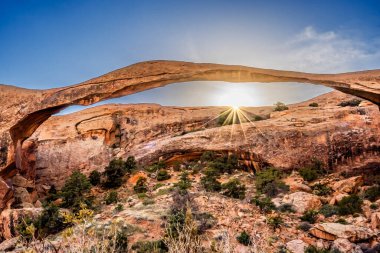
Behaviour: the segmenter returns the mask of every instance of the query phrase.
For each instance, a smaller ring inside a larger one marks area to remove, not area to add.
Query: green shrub
[[[282,111],[290,109],[285,105],[285,104],[281,102],[276,102],[278,103],[274,104],[275,106],[274,111]]]
[[[380,186],[373,186],[369,188],[364,192],[364,198],[369,200],[371,201],[375,201],[379,199],[380,197]]]
[[[293,205],[288,203],[283,203],[285,204],[280,205],[278,208],[279,211],[285,213],[283,212],[290,213],[294,213],[295,211]]]
[[[256,174],[256,188],[259,192],[264,193],[266,186],[274,182],[281,184],[280,182],[281,176],[281,172],[277,169],[272,167],[261,171]]]
[[[197,220],[198,226],[197,228],[198,234],[202,234],[207,230],[212,228],[217,222],[217,221],[213,215],[209,213],[195,213],[194,215],[196,222]]]
[[[48,192],[46,199],[45,199],[47,203],[50,203],[58,199],[60,196],[57,191],[55,185],[51,185],[51,186]]]
[[[29,228],[32,226],[34,226],[34,220],[31,218],[27,216],[25,217],[19,217],[16,225],[15,228],[17,232],[21,237],[23,239],[27,241],[28,242],[32,240],[34,238],[35,234],[31,234],[31,230]]]
[[[315,169],[306,167],[299,170],[300,175],[302,176],[304,180],[309,181],[313,181],[320,177],[320,173],[316,170]]]
[[[309,106],[312,107],[318,107],[319,106],[318,103],[314,102],[312,103],[310,103]]]
[[[220,113],[217,119],[217,123],[220,127],[221,126],[236,124],[240,124],[240,120],[237,116],[236,118],[235,115],[228,110],[224,111],[225,112]]]
[[[310,222],[308,223],[314,224],[316,222],[318,214],[318,211],[314,210],[308,210],[303,213],[303,215],[299,218],[303,221]]]
[[[164,169],[166,166],[166,165],[164,161],[160,161],[158,162],[153,164],[145,168],[146,171],[151,173],[159,171],[160,169]]]
[[[187,169],[191,170],[191,175],[195,175],[199,173],[204,167],[202,164],[195,162],[190,163],[187,167]]]
[[[259,115],[255,115],[252,119],[252,121],[258,121],[265,120],[265,118]]]
[[[139,241],[132,245],[132,250],[137,253],[163,253],[168,252],[168,249],[166,245],[163,240],[159,240],[155,241]]]
[[[362,209],[361,208],[363,202],[362,200],[358,195],[354,194],[353,195],[347,196],[342,198],[342,200],[338,202],[337,206],[338,208],[338,213],[341,215],[347,215],[357,213],[361,213]]]
[[[332,193],[332,189],[329,187],[327,185],[318,183],[313,186],[312,185],[313,194],[320,196],[326,196],[331,194]]]
[[[285,182],[279,181],[274,181],[265,185],[262,189],[262,193],[266,194],[269,197],[275,197],[280,193],[284,193],[289,191],[289,186],[284,183]]]
[[[171,178],[171,176],[168,172],[168,171],[164,169],[160,169],[157,174],[157,179],[158,181],[162,181],[167,180]]]
[[[246,188],[238,179],[232,179],[227,182],[223,184],[222,183],[222,187],[223,193],[222,194],[228,197],[230,197],[238,199],[243,199],[245,198],[245,194]]]
[[[109,189],[112,188],[117,188],[121,186],[123,182],[123,178],[127,171],[126,166],[126,162],[124,161],[120,158],[121,159],[115,159],[110,161],[109,165],[105,168],[104,174],[106,178],[104,183],[104,187]]]
[[[137,168],[137,164],[134,156],[129,156],[126,161],[125,163],[125,167],[127,172],[130,173],[134,172]]]
[[[118,204],[115,208],[114,210],[117,212],[119,212],[123,211],[124,208],[122,204]]]
[[[311,245],[307,247],[304,252],[307,253],[339,253],[339,251],[324,249],[318,248],[314,246]]]
[[[119,253],[123,253],[128,252],[128,242],[127,229],[123,229],[119,231],[117,231],[115,242],[115,245],[110,245],[110,250],[114,250],[111,252]]]
[[[80,208],[80,204],[84,204],[91,205],[91,200],[85,196],[89,191],[91,187],[90,183],[86,176],[78,171],[74,171],[65,183],[62,189],[60,194],[63,198],[63,206],[71,209],[75,211]]]
[[[281,227],[282,224],[284,223],[282,218],[278,215],[270,217],[269,217],[267,221],[267,222],[269,226],[270,227],[274,230]]]
[[[142,203],[144,206],[151,205],[155,203],[155,201],[153,199],[149,198],[145,198]]]
[[[216,156],[214,152],[210,151],[207,151],[203,152],[200,158],[201,161],[204,162],[210,162],[214,160]]]
[[[175,161],[175,163],[173,165],[173,171],[176,171],[177,172],[181,170],[181,163],[179,161]]]
[[[142,193],[137,193],[137,197],[140,199],[144,199],[148,197],[148,195],[144,192]]]
[[[201,184],[206,191],[211,192],[217,192],[221,191],[221,183],[217,180],[219,176],[219,172],[217,169],[213,168],[206,168],[203,172],[204,175],[201,179]]]
[[[378,207],[379,206],[375,203],[371,203],[370,206],[370,207],[372,210],[376,210]]]
[[[213,168],[207,168],[201,172],[203,173],[203,174],[208,177],[213,177],[218,178],[220,176],[220,172],[217,169]]]
[[[41,214],[34,223],[36,228],[37,228],[38,237],[44,237],[50,234],[54,234],[62,230],[68,226],[69,225],[64,222],[64,217],[60,214],[59,209],[57,206],[53,205],[47,205],[49,206],[45,206]]]
[[[276,208],[274,204],[270,198],[266,197],[255,196],[251,201],[251,203],[256,205],[262,212],[267,213],[271,211],[276,209]]]
[[[106,204],[109,205],[113,203],[117,203],[118,201],[118,193],[116,191],[112,191],[108,193],[105,199]]]
[[[166,195],[173,191],[175,189],[171,187],[169,188],[159,189],[155,196],[157,197],[158,196]]]
[[[344,101],[338,104],[338,106],[345,107],[347,106],[354,107],[358,106],[361,102],[361,100],[359,99],[350,99],[352,100]]]
[[[179,182],[174,185],[182,192],[182,193],[187,191],[187,189],[191,187],[191,182],[186,171],[184,171],[183,173],[182,171]]]
[[[171,234],[169,235],[175,238],[178,237],[180,231],[182,230],[185,223],[186,215],[184,210],[172,210],[172,212],[167,218],[166,234]]]
[[[327,204],[323,205],[319,211],[319,213],[323,214],[326,218],[330,217],[334,215],[337,215],[338,213],[338,207]]]
[[[64,223],[64,218],[60,213],[58,207],[52,204],[50,205],[45,205],[41,214],[34,220],[27,217],[23,218],[19,218],[18,222],[16,226],[16,229],[21,236],[28,241],[34,238],[40,238],[38,239],[44,238],[50,234],[54,234],[59,232],[71,224]],[[27,229],[27,228],[33,225],[35,229],[34,234],[30,234],[31,230]]]
[[[324,164],[320,160],[313,158],[311,162],[310,166],[300,169],[299,172],[303,179],[310,182],[311,181],[313,181],[317,179],[321,176],[327,173],[326,169],[324,168]]]
[[[134,189],[133,187],[135,193],[146,193],[148,191],[147,184],[146,186],[147,179],[144,177],[139,177],[135,184]]]
[[[305,232],[309,231],[312,227],[313,226],[309,224],[311,223],[305,222],[301,222],[297,228],[300,230],[304,231]]]
[[[339,223],[345,225],[349,224],[344,218],[340,218],[338,219],[334,222]]]
[[[160,183],[158,183],[153,186],[153,190],[156,190],[164,186],[166,184]]]
[[[92,185],[95,186],[99,185],[101,181],[101,173],[95,170],[91,172],[89,176],[89,180]]]
[[[209,192],[217,192],[221,191],[222,187],[221,188],[221,183],[218,181],[216,177],[212,176],[205,176],[201,178],[201,184],[204,189]]]
[[[247,246],[251,244],[251,239],[249,234],[245,231],[244,231],[240,233],[241,234],[236,237],[236,238],[239,243],[244,245]]]
[[[238,168],[238,160],[237,156],[233,155],[227,156],[229,155],[223,155],[225,156],[218,157],[216,158],[212,161],[208,163],[208,167],[210,168],[214,168],[220,174],[226,173],[231,174],[232,174],[235,169]]]

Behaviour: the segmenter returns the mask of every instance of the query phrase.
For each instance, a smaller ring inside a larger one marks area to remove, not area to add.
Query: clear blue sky
[[[289,69],[312,72],[342,72],[354,70],[380,68],[380,0],[310,0],[248,1],[198,0],[135,0],[114,1],[110,0],[60,0],[0,0],[0,83],[16,85],[28,88],[44,89],[77,83],[127,65],[144,60],[165,59],[233,64],[242,64],[267,68]],[[324,87],[288,84],[258,85],[247,84],[191,83],[170,86],[141,93],[113,101],[129,103],[154,102],[170,105],[199,105],[228,104],[229,97],[224,94],[244,94],[246,103],[254,105],[271,104],[277,101],[294,102],[328,91]]]

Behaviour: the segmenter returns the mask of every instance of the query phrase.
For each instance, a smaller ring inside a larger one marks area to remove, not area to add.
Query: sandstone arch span
[[[320,84],[366,99],[380,106],[380,70],[374,70],[337,74],[316,74],[288,71],[264,69],[243,66],[173,61],[149,61],[131,65],[79,84],[60,88],[45,90],[31,90],[5,85],[0,85],[0,174],[3,178],[9,176],[14,167],[22,168],[21,160],[17,156],[17,150],[25,139],[29,137],[40,125],[52,115],[71,105],[88,105],[104,100],[123,96],[166,85],[172,83],[195,81],[257,82],[267,83],[272,82],[294,82]]]

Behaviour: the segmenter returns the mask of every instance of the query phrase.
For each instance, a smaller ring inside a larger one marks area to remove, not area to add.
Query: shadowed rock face
[[[365,71],[340,74],[312,74],[297,72],[271,70],[240,66],[235,66],[169,61],[152,61],[139,63],[111,72],[107,74],[76,85],[47,90],[31,90],[3,85],[0,88],[0,173],[3,179],[11,177],[15,172],[15,168],[22,169],[20,152],[23,141],[33,134],[36,129],[53,114],[71,105],[88,105],[103,100],[123,96],[173,83],[204,80],[211,81],[244,82],[296,82],[320,84],[366,99],[380,106],[380,70]]]
[[[250,170],[259,170],[264,166],[270,165],[286,170],[309,166],[313,156],[334,170],[339,170],[368,164],[377,161],[380,150],[380,113],[376,106],[364,101],[357,107],[342,107],[337,105],[342,101],[348,101],[354,97],[335,91],[305,102],[289,106],[289,110],[274,113],[272,106],[260,107],[245,107],[241,109],[249,119],[257,115],[263,116],[270,115],[269,119],[219,127],[218,116],[228,108],[224,107],[167,107],[154,104],[121,105],[117,104],[104,105],[62,116],[53,116],[41,125],[30,138],[23,142],[20,154],[21,167],[20,174],[26,178],[35,180],[36,190],[42,197],[52,184],[59,188],[74,170],[78,170],[87,175],[94,170],[102,172],[111,159],[120,157],[125,160],[131,154],[142,164],[150,164],[164,158],[169,165],[178,161],[199,158],[204,151],[208,150],[220,153],[233,153],[238,156],[240,164]],[[318,107],[309,107],[311,102],[318,103]],[[16,191],[15,198],[20,195]]]

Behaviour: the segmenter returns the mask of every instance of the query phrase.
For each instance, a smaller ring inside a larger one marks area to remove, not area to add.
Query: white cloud
[[[350,34],[346,31],[338,30],[317,31],[313,26],[308,26],[297,33],[286,35],[286,33],[277,34],[269,30],[254,30],[234,31],[214,30],[210,29],[210,32],[193,34],[189,32],[182,39],[183,43],[180,50],[183,51],[184,58],[191,61],[202,62],[212,62],[230,64],[248,65],[256,67],[326,73],[343,72],[359,70],[380,68],[380,38],[369,39],[363,40]]]
[[[282,63],[287,64],[296,70],[302,71],[319,72],[323,72],[327,73],[332,72],[351,71],[360,69],[373,68],[379,68],[380,58],[380,50],[369,43],[365,43],[359,39],[346,37],[334,31],[320,32],[316,31],[312,26],[308,26],[300,33],[295,35],[295,39],[288,41],[282,49],[285,54]]]
[[[308,41],[312,40],[325,41],[330,41],[336,38],[337,36],[335,32],[331,31],[326,32],[324,33],[320,33],[318,34],[312,26],[309,26],[305,28],[303,32],[302,32],[296,36],[298,41]]]

